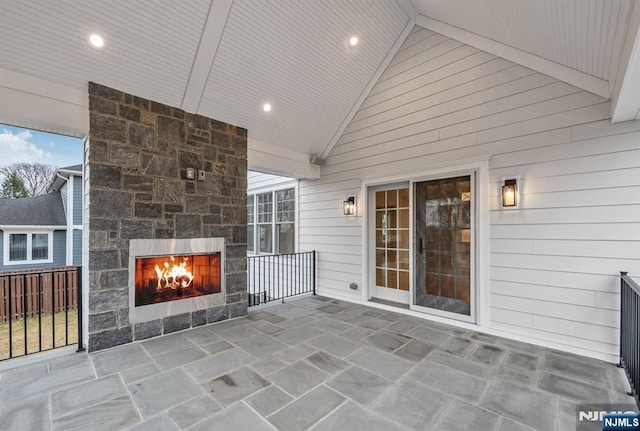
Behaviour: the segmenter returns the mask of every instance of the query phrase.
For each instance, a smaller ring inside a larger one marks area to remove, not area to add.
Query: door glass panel
[[[376,286],[392,289],[408,291],[409,287],[409,188],[404,188],[379,191],[375,193],[376,212],[375,217],[376,267]]]
[[[471,204],[471,176],[451,178],[424,182],[415,184],[416,208],[416,275],[415,304],[440,310],[466,315],[471,315],[471,245],[472,233]],[[398,244],[404,244],[409,239],[401,235]]]

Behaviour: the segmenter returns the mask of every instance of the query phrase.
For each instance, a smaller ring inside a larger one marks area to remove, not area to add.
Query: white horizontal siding
[[[427,173],[424,167],[490,155],[489,218],[489,285],[486,292],[489,302],[488,328],[598,357],[613,359],[618,349],[619,270],[640,275],[640,121],[610,125],[610,101],[423,29],[412,33],[354,117],[323,166],[321,179],[301,181],[299,188],[301,247],[319,250],[319,291],[323,294],[360,300],[362,294],[347,288],[350,281],[361,283],[364,278],[362,226],[365,209],[359,205],[357,217],[343,217],[340,205],[345,196],[361,194],[362,181],[411,173]],[[499,198],[501,177],[520,175],[520,209],[502,211]]]

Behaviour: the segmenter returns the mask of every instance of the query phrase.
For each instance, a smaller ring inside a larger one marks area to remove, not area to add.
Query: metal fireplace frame
[[[223,305],[226,301],[225,262],[225,238],[194,238],[192,239],[131,239],[129,246],[129,322],[134,323],[139,323]],[[147,257],[165,255],[206,254],[209,253],[220,253],[220,292],[212,294],[140,306],[135,306],[135,257]]]

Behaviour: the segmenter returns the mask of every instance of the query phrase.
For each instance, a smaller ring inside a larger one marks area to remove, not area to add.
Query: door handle
[[[422,254],[423,254],[424,248],[423,244],[423,240],[421,237],[419,240],[419,253]]]

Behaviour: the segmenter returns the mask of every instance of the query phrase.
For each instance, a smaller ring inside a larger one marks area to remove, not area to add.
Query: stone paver
[[[72,354],[11,369],[0,367],[0,430],[66,430],[189,431],[230,430],[327,431],[336,429],[353,431],[446,430],[518,431],[575,429],[575,408],[582,400],[636,404],[625,393],[629,388],[621,371],[612,364],[486,334],[478,333],[397,313],[320,297],[309,297],[250,311],[248,317],[213,324],[92,354]]]

